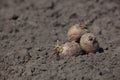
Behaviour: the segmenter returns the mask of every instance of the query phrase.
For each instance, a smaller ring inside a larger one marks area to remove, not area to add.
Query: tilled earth
[[[120,80],[120,0],[0,0],[0,80]],[[66,34],[68,29],[73,25],[79,22],[85,21],[90,19],[90,24],[88,25],[88,29],[97,36],[100,44],[101,50],[100,52],[86,54],[84,55],[75,56],[68,58],[67,57],[63,59],[57,60],[55,55],[53,55],[53,48],[57,40],[59,40],[61,44],[67,41]]]

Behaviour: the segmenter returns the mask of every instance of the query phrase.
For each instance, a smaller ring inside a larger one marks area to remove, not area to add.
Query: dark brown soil
[[[120,80],[120,0],[0,0],[0,80]],[[67,57],[63,59],[57,60],[55,55],[53,55],[53,48],[57,39],[63,44],[66,40],[66,34],[69,27],[81,21],[85,21],[89,19],[92,22],[88,26],[89,30],[97,36],[101,47],[100,51],[96,53],[91,53],[83,55],[75,56],[68,58]]]

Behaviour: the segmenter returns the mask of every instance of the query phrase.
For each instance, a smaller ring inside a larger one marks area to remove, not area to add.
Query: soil
[[[120,80],[120,0],[0,0],[0,80]],[[59,40],[61,44],[67,41],[66,34],[68,29],[73,25],[80,22],[87,21],[85,20],[90,20],[90,24],[88,25],[88,29],[97,36],[101,49],[99,52],[69,57],[70,58],[66,57],[63,59],[58,60],[54,54],[53,49],[54,45],[55,45],[57,40]]]

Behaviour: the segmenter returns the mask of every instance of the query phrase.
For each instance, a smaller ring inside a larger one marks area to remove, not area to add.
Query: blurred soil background
[[[0,0],[0,80],[120,80],[120,0]],[[100,52],[95,53],[91,53],[84,55],[75,56],[59,60],[56,60],[56,56],[53,55],[53,47],[58,39],[61,43],[61,44],[67,41],[66,34],[68,29],[73,25],[82,21],[87,21],[85,20],[89,20],[92,22],[88,25],[88,29],[97,36],[101,47],[103,50]]]

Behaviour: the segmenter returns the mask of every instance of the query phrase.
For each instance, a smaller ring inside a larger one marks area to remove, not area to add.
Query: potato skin
[[[81,38],[82,35],[88,32],[90,32],[84,27],[79,26],[82,24],[76,24],[74,25],[68,30],[67,37],[69,41],[76,41]]]
[[[71,42],[66,42],[66,43],[62,45],[63,50],[61,54],[60,52],[59,55],[63,57],[64,56],[70,56],[79,55],[81,51],[80,45],[77,43],[73,41]]]
[[[97,51],[99,48],[99,44],[97,40],[96,41],[96,36],[92,33],[87,33],[83,35],[80,40],[80,45],[82,49],[83,50],[87,53],[88,53],[92,52],[90,53],[94,52],[93,53]]]

